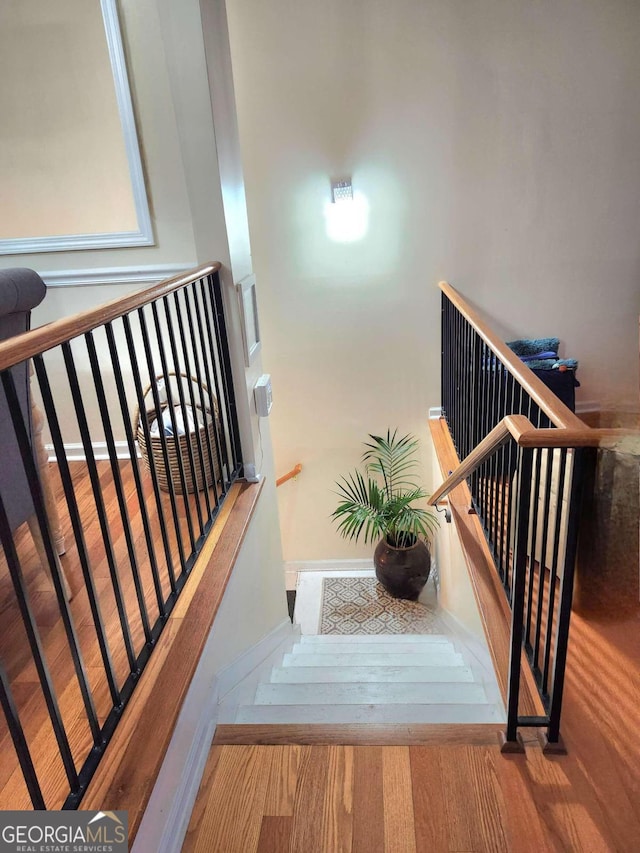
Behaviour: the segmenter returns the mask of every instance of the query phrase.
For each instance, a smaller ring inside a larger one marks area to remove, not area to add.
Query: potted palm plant
[[[432,513],[415,505],[419,501],[427,497],[427,493],[414,481],[418,441],[409,434],[398,438],[396,429],[392,435],[389,429],[386,436],[370,435],[362,459],[365,466],[364,474],[357,470],[337,482],[340,503],[331,516],[338,524],[339,534],[357,542],[362,535],[365,544],[379,540],[373,556],[377,579],[392,596],[415,601],[429,578],[431,559],[428,543],[438,526],[438,520]]]

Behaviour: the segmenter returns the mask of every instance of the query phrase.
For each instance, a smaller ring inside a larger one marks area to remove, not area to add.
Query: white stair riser
[[[339,643],[319,644],[310,644],[296,643],[291,650],[293,654],[302,653],[307,654],[311,653],[331,655],[344,653],[357,654],[384,653],[427,656],[448,654],[455,651],[453,645],[449,643],[441,643],[428,645],[407,643],[380,643],[370,644],[359,639],[345,640]]]
[[[412,645],[417,644],[451,644],[450,640],[444,635],[415,634],[410,636],[398,634],[352,635],[335,635],[303,635],[298,642],[304,645],[329,645],[355,641],[361,644],[373,644],[386,643],[406,645],[408,643]]]
[[[298,723],[312,724],[353,723],[378,724],[416,724],[427,723],[450,724],[501,723],[505,722],[504,714],[491,705],[471,704],[467,705],[356,705],[344,706],[322,705],[300,706],[251,706],[240,708],[235,723],[293,724]]]
[[[436,666],[464,666],[464,660],[460,654],[453,652],[443,652],[415,655],[380,653],[373,653],[336,653],[332,655],[310,653],[284,654],[283,666],[320,666],[327,667],[354,666],[408,666],[413,667]]]
[[[269,705],[330,704],[334,705],[357,704],[475,704],[487,701],[483,686],[473,683],[404,683],[392,684],[364,683],[262,684],[258,686],[254,705]]]
[[[341,668],[319,667],[275,667],[270,678],[271,683],[336,683],[347,682],[387,683],[452,682],[474,682],[473,672],[467,667],[411,667],[369,666],[365,667],[350,666]]]

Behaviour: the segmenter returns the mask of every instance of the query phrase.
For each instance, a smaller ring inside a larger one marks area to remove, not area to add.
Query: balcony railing
[[[43,592],[36,578],[39,567],[25,531],[10,529],[6,508],[10,495],[0,494],[0,538],[4,553],[3,618],[0,633],[0,694],[10,740],[3,752],[3,765],[13,744],[16,762],[12,791],[0,795],[2,808],[77,808],[231,487],[241,474],[241,453],[229,347],[218,264],[211,264],[101,307],[23,334],[0,345],[0,373],[55,593]],[[66,553],[60,558],[52,540],[46,502],[34,457],[29,421],[18,402],[12,367],[30,359],[33,363],[32,393],[41,400],[56,462],[51,473],[66,542]],[[71,601],[65,580],[71,581]]]

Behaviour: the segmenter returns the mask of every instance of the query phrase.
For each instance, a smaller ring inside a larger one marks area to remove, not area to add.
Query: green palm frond
[[[384,508],[384,495],[375,481],[369,478],[366,482],[360,472],[356,471],[337,484],[339,490],[338,494],[342,499],[332,516],[334,520],[339,521],[338,531],[347,538],[353,538],[357,542],[360,536],[364,531],[364,542],[374,541],[384,535],[382,523]]]
[[[417,467],[416,453],[418,448],[418,442],[410,434],[397,439],[397,430],[392,434],[388,429],[386,437],[382,436],[370,435],[372,443],[365,443],[366,450],[362,457],[370,473],[381,475],[385,485],[385,490],[389,500],[404,489],[415,488],[415,479],[406,475],[410,472],[414,472]]]
[[[409,546],[418,538],[430,539],[438,527],[438,520],[431,512],[412,505],[428,496],[416,483],[414,477],[417,466],[416,456],[418,447],[418,441],[409,434],[398,438],[396,429],[392,434],[389,429],[386,436],[369,435],[371,442],[366,442],[363,457],[366,477],[357,470],[337,483],[340,501],[331,518],[338,523],[338,532],[345,537],[357,541],[361,535],[365,544],[384,538],[399,547]]]

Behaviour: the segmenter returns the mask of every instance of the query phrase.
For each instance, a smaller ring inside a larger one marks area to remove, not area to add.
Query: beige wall
[[[79,270],[194,263],[197,259],[191,205],[188,191],[167,55],[172,46],[171,39],[165,45],[160,0],[122,0],[119,4],[123,37],[150,205],[156,245],[150,247],[27,254],[0,257],[0,267],[29,266],[39,271]],[[51,289],[45,302],[35,313],[34,322],[43,323],[90,305],[96,305],[137,288],[114,286]],[[217,249],[214,232],[212,252]],[[69,138],[74,135],[73,128],[68,128]]]
[[[579,399],[616,404],[638,399],[637,318],[639,312],[640,150],[640,5],[623,0],[467,1],[372,0],[354,3],[229,0],[232,45],[255,270],[258,278],[265,367],[272,373],[275,403],[271,421],[278,474],[302,461],[302,476],[278,490],[287,561],[361,556],[372,552],[343,543],[332,531],[328,517],[335,505],[331,483],[358,459],[365,434],[395,425],[426,437],[426,408],[439,403],[439,296],[434,284],[445,277],[492,316],[505,338],[557,334],[563,341],[565,354],[581,359]],[[370,230],[360,242],[340,245],[327,239],[323,216],[331,178],[346,174],[370,202]]]
[[[0,209],[0,235],[1,239],[126,231],[135,231],[138,225],[102,15],[99,0],[62,0],[50,5],[34,0],[9,0],[0,6],[0,75],[5,84],[0,89],[0,113],[3,122],[0,137],[0,184],[3,188]]]

